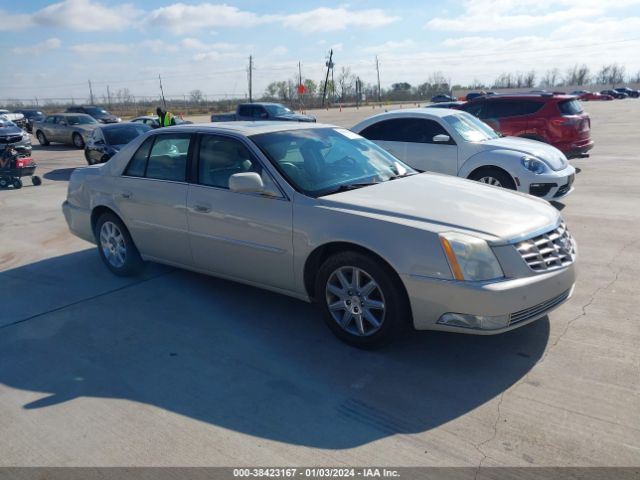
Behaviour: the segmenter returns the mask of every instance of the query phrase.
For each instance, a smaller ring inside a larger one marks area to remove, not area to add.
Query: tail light
[[[582,119],[583,118],[577,117],[559,117],[551,119],[551,123],[555,126],[577,126],[581,123]]]
[[[32,158],[30,157],[23,157],[21,158],[17,158],[16,161],[16,168],[25,168],[30,166],[32,162]]]

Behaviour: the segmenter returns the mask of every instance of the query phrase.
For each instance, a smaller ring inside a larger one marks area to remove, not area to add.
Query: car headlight
[[[548,168],[546,163],[534,157],[526,155],[521,158],[521,163],[524,168],[536,174],[541,174],[546,172]]]
[[[496,257],[486,241],[470,235],[454,232],[447,232],[439,235],[444,252],[454,277],[456,280],[469,281],[481,281],[495,279],[505,277],[502,269]]]
[[[22,139],[25,141],[30,140],[30,134],[26,131],[22,133]]]

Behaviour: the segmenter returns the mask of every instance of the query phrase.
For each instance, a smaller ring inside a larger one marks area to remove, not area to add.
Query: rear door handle
[[[195,206],[194,204],[194,210],[201,213],[208,213],[211,209],[212,208],[205,205],[200,204],[196,204]]]
[[[130,199],[132,196],[131,192],[126,191],[121,193],[121,196],[126,199]]]

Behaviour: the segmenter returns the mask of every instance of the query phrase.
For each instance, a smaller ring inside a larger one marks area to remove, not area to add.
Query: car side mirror
[[[237,173],[232,175],[229,179],[229,188],[232,192],[243,193],[255,193],[260,194],[264,193],[265,188],[264,183],[260,175],[254,172],[246,172],[242,173]]]
[[[435,135],[432,140],[433,140],[434,143],[446,143],[450,141],[450,137],[449,135],[441,134],[437,134],[439,135]]]

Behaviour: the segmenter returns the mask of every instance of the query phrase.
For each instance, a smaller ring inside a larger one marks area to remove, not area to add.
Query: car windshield
[[[11,121],[9,120],[5,117],[0,114],[0,128],[10,127],[11,126],[15,126],[15,124]]]
[[[130,125],[119,125],[114,128],[105,128],[103,132],[107,143],[111,145],[123,145],[128,143],[132,140],[150,130],[150,127],[143,124],[132,124]]]
[[[68,124],[71,125],[94,124],[98,123],[95,119],[89,116],[81,115],[83,116],[72,116],[68,117]]]
[[[288,108],[281,105],[265,105],[265,107],[270,115],[274,116],[290,114],[293,112]]]
[[[297,190],[309,196],[316,197],[333,193],[347,189],[360,187],[390,180],[398,177],[418,173],[373,143],[348,130],[337,128],[317,128],[311,129],[284,131],[256,135],[251,138],[282,174]]]
[[[85,108],[85,111],[90,115],[100,115],[100,116],[104,115],[108,115],[107,111],[101,108],[95,107],[91,107],[93,108]]]
[[[444,120],[450,125],[468,142],[480,142],[500,138],[499,134],[490,127],[475,117],[465,112],[462,112],[444,117]]]

